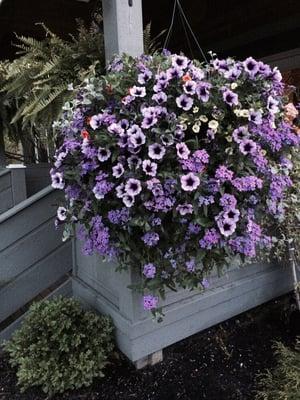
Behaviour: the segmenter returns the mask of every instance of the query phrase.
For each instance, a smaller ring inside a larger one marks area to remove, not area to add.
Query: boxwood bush
[[[44,392],[50,395],[72,389],[90,385],[95,377],[103,377],[103,371],[108,362],[109,356],[113,349],[113,326],[109,317],[96,315],[89,311],[84,311],[75,299],[59,297],[54,299],[36,303],[31,306],[27,317],[19,330],[15,332],[11,340],[3,345],[9,355],[11,365],[17,367],[17,373],[18,383],[23,391],[32,386],[40,386]]]

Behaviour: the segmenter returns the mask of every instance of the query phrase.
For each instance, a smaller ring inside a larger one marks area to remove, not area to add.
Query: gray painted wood
[[[132,5],[130,8],[128,0],[102,0],[103,13],[104,29],[105,51],[107,64],[111,60],[113,56],[118,54],[127,53],[133,56],[140,56],[143,52],[143,32],[142,9],[142,0],[132,0]]]
[[[26,182],[27,196],[31,196],[41,190],[47,186],[51,184],[50,173],[49,173],[51,166],[47,163],[41,163],[28,165],[27,164],[25,173],[26,175]]]
[[[62,197],[62,193],[54,190],[51,186],[49,186],[17,205],[12,209],[0,214],[0,252],[17,240],[23,237],[55,215],[57,206]]]
[[[138,273],[130,272],[115,272],[113,263],[103,263],[98,256],[82,256],[80,250],[81,244],[74,241],[73,295],[81,300],[85,304],[103,313],[111,315],[115,323],[117,342],[120,349],[134,362],[142,359],[160,350],[169,345],[209,327],[292,290],[293,285],[290,270],[278,265],[269,265],[255,264],[240,268],[233,266],[220,278],[216,275],[210,278],[210,288],[204,292],[190,291],[181,290],[175,293],[171,292],[167,294],[166,301],[162,302],[165,317],[162,323],[153,322],[149,314],[143,310],[141,296],[129,290],[126,286],[139,279]]]
[[[72,253],[71,242],[62,243],[61,239],[62,233],[54,228],[54,217],[56,213],[56,205],[63,194],[49,187],[26,200],[4,213],[0,215],[0,322],[5,319],[45,289],[52,285],[66,273],[72,269]]]
[[[22,165],[12,165],[14,164],[7,166],[7,169],[9,169],[11,173],[12,194],[13,198],[13,205],[16,205],[26,199],[27,196],[26,189],[25,173],[26,167]]]
[[[0,170],[0,214],[8,210],[17,204],[21,202],[26,199],[25,169],[25,166],[19,167],[9,167],[9,166],[4,169]]]
[[[4,341],[9,340],[14,332],[16,330],[20,327],[24,319],[28,314],[28,312],[26,312],[23,314],[7,327],[1,331],[0,332],[0,347],[3,342]],[[54,298],[58,296],[71,297],[72,295],[72,287],[71,278],[69,278],[62,284],[42,300]],[[0,353],[1,351],[1,346],[0,348]]]
[[[1,169],[0,170],[0,214],[4,212],[10,208],[13,207],[13,201],[12,192],[11,185],[12,187],[11,179],[11,175],[10,171],[5,168]]]

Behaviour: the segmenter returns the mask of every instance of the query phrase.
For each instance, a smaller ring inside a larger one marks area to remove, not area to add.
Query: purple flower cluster
[[[105,78],[96,75],[88,79],[75,91],[74,98],[65,108],[62,120],[54,124],[60,128],[62,145],[57,150],[51,175],[53,188],[66,191],[66,204],[58,209],[58,223],[70,225],[76,223],[80,224],[79,234],[84,243],[83,249],[86,254],[98,253],[102,256],[116,257],[125,268],[138,266],[144,278],[139,289],[144,290],[143,308],[154,311],[158,306],[157,293],[163,292],[166,286],[189,286],[207,287],[206,276],[212,268],[223,265],[228,258],[239,254],[253,259],[259,250],[270,246],[272,239],[264,233],[275,223],[284,219],[285,196],[292,183],[289,176],[293,168],[291,149],[300,144],[300,137],[285,117],[282,79],[278,70],[250,57],[243,61],[213,59],[208,65],[201,65],[182,55],[164,53],[135,58],[117,57],[109,67]]]

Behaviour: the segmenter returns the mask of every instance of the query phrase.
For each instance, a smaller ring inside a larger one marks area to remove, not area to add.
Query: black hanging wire
[[[184,19],[181,12],[180,14],[179,12],[179,16],[182,24],[186,39],[190,53],[192,57],[193,59],[194,57],[192,46],[187,29]]]
[[[163,48],[167,48],[173,28],[173,26],[175,18],[177,2],[177,0],[174,0],[174,2],[172,14],[170,25],[167,33],[165,41],[163,45]]]
[[[176,13],[176,9],[178,9],[181,20],[184,27],[185,35],[186,35],[188,44],[192,55],[193,55],[192,51],[191,50],[191,44],[188,38],[188,34],[187,29],[188,28],[193,39],[202,56],[204,60],[208,63],[208,60],[202,48],[201,47],[199,42],[194,32],[181,5],[180,0],[174,0],[174,2],[171,21],[163,47],[166,48],[166,47],[169,43],[169,42],[173,29],[174,22]]]

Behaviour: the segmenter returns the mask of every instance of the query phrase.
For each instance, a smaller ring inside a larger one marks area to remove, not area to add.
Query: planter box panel
[[[210,278],[210,288],[204,292],[190,291],[181,290],[175,293],[171,291],[167,294],[166,301],[162,303],[165,316],[162,323],[153,322],[149,313],[143,310],[141,296],[125,287],[139,279],[138,274],[125,271],[121,273],[115,271],[115,265],[111,263],[103,263],[98,256],[84,256],[80,254],[80,243],[75,243],[75,266],[73,282],[73,294],[85,303],[102,313],[110,314],[115,322],[118,347],[133,361],[137,361],[174,343],[218,323],[290,291],[293,287],[290,271],[279,266],[273,265],[254,264],[241,268],[233,266],[221,277],[215,275]]]

